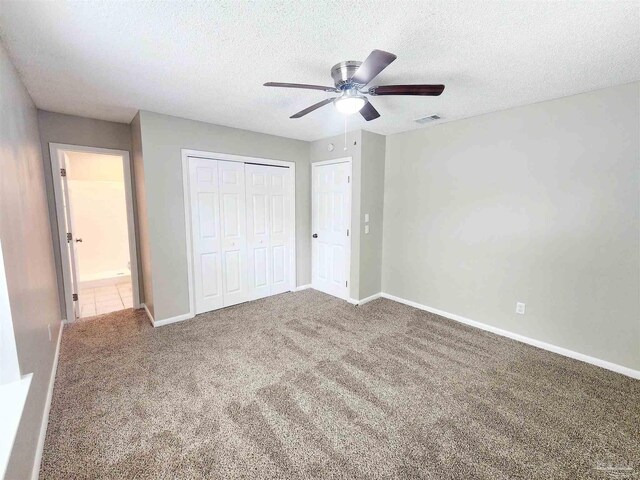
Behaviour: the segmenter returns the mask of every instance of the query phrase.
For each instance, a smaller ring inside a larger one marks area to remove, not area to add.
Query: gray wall
[[[131,151],[131,130],[129,124],[124,124],[38,110],[38,121],[47,192],[49,213],[59,289],[59,300],[62,318],[66,318],[66,306],[64,299],[61,259],[60,254],[58,236],[58,227],[55,209],[53,182],[50,157],[49,143],[59,143],[102,148],[107,148]]]
[[[146,200],[148,225],[148,243],[152,268],[153,305],[155,320],[161,320],[189,312],[187,264],[181,154],[182,148],[291,161],[296,162],[296,231],[297,285],[310,284],[310,184],[309,147],[307,142],[226,127],[143,111],[140,115],[142,149],[144,165],[144,184]]]
[[[22,84],[3,47],[0,45],[0,158],[1,165],[0,186],[0,236],[5,264],[12,317],[21,374],[34,373],[6,475],[7,479],[30,479],[40,431],[59,330],[61,326],[55,268],[53,255],[36,109],[28,93]],[[49,341],[48,326],[53,337]]]
[[[140,116],[138,113],[132,121],[131,126],[132,159],[133,181],[135,188],[136,210],[136,221],[138,236],[137,241],[138,267],[140,285],[141,301],[145,304],[151,315],[154,315],[152,269],[150,254],[150,245],[148,221],[148,211],[146,197],[144,164],[142,152],[142,140],[141,131]]]
[[[361,145],[362,149],[361,172],[361,204],[360,227],[361,236],[360,253],[360,264],[359,299],[363,299],[381,292],[383,235],[384,182],[386,137],[366,131],[362,131]],[[364,216],[367,212],[369,216],[369,234],[364,234]]]
[[[499,112],[387,137],[384,214],[383,291],[397,296],[634,369],[640,369],[640,211],[639,200],[640,168],[640,84],[635,83]],[[515,315],[515,302],[526,302],[526,316]]]

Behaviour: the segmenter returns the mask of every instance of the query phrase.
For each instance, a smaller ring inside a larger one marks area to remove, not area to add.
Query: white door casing
[[[247,207],[248,285],[250,298],[255,299],[290,291],[290,243],[292,224],[291,220],[292,210],[292,181],[289,168],[261,165],[245,164]]]
[[[222,280],[222,270],[220,230],[218,161],[189,158],[189,174],[192,238],[193,243],[195,302],[196,314],[223,307]]]
[[[66,232],[70,233],[66,240],[66,245],[70,266],[70,271],[72,294],[77,297],[79,291],[78,286],[80,281],[78,259],[77,244],[75,234],[76,231],[73,226],[73,214],[72,205],[70,201],[67,177],[68,166],[66,153],[62,152],[60,159],[61,169],[65,171],[65,175],[61,175],[62,195],[62,200],[64,208],[65,226]],[[73,300],[73,320],[80,318],[80,305],[78,300]]]
[[[312,164],[312,284],[313,288],[346,300],[349,300],[349,285],[351,241],[351,176],[352,164],[350,158]]]
[[[220,215],[220,231],[222,262],[222,273],[223,305],[228,306],[237,304],[248,300],[247,277],[247,253],[245,193],[245,185],[244,164],[236,162],[218,161],[218,168]]]

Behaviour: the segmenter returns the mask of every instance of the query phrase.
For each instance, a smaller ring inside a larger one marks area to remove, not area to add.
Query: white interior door
[[[223,307],[222,255],[221,251],[218,166],[218,161],[195,158],[189,158],[189,177],[194,274],[195,314],[201,313]]]
[[[80,279],[79,274],[78,257],[76,237],[76,233],[73,227],[73,212],[69,194],[69,188],[67,178],[68,162],[66,160],[66,156],[63,152],[60,157],[62,188],[62,196],[67,236],[67,248],[70,267],[70,277],[73,300],[73,310],[74,320],[80,317],[80,303],[78,298],[79,284]]]
[[[246,228],[245,185],[244,164],[239,162],[218,161],[218,169],[220,200],[220,214],[221,237],[223,302],[224,306],[234,305],[248,300],[247,275],[247,247]]]
[[[248,286],[250,299],[255,299],[289,291],[291,270],[290,256],[291,252],[290,240],[292,233],[292,178],[289,168],[261,165],[245,164],[247,207]]]
[[[332,163],[312,164],[312,284],[313,288],[346,300],[349,296],[350,250],[351,206],[351,160]]]

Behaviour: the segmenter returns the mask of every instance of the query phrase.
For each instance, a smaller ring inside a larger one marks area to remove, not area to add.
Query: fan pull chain
[[[344,115],[344,151],[348,150],[347,149],[347,115]]]

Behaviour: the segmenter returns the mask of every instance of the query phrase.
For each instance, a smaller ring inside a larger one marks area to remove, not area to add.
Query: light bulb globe
[[[361,96],[353,95],[344,95],[334,100],[334,104],[336,108],[339,112],[344,114],[349,115],[359,112],[364,106],[366,102],[365,98]]]

